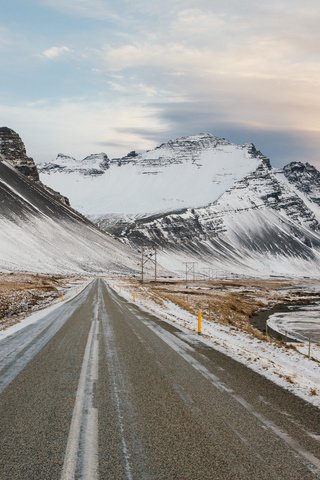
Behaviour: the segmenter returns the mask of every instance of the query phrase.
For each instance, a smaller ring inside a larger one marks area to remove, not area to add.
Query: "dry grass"
[[[19,319],[35,308],[38,308],[47,304],[55,298],[59,296],[58,288],[64,286],[69,279],[56,276],[33,274],[18,274],[0,274],[0,329],[13,324]]]
[[[298,280],[270,279],[250,279],[234,279],[230,280],[218,279],[208,281],[202,280],[187,283],[182,281],[147,282],[142,285],[138,280],[129,280],[130,286],[145,296],[151,296],[154,301],[160,304],[166,301],[171,301],[192,314],[196,314],[198,310],[202,310],[204,320],[216,322],[234,327],[246,332],[261,340],[272,341],[250,324],[250,318],[263,309],[269,309],[277,305],[290,303],[292,305],[296,304],[309,303],[316,300],[320,301],[320,294],[308,288],[308,281],[314,284],[314,280]],[[276,344],[282,345],[281,341]]]
[[[311,389],[310,387],[309,394],[311,396],[317,396],[318,394],[318,392],[316,388],[312,387]]]
[[[295,385],[297,382],[291,377],[293,376],[287,375],[280,375],[280,377],[287,381],[289,383]]]

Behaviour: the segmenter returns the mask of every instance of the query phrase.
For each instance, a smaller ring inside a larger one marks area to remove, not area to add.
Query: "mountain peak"
[[[46,163],[38,167],[41,173],[45,172],[50,174],[59,172],[68,173],[76,172],[83,175],[92,176],[102,175],[105,171],[105,170],[109,168],[110,162],[108,155],[102,152],[97,154],[92,154],[88,156],[81,160],[79,160],[71,156],[66,155],[62,153],[58,153],[56,160],[53,162]]]
[[[39,179],[37,168],[33,159],[27,156],[25,146],[20,136],[13,130],[7,127],[0,127],[0,153],[3,159],[9,163],[17,170],[24,175],[36,181],[40,180]]]
[[[182,137],[166,142],[152,150],[140,153],[132,151],[124,157],[109,160],[107,155],[102,153],[89,156],[80,161],[59,156],[55,164],[45,165],[40,168],[41,177],[45,183],[56,189],[66,188],[66,192],[71,198],[71,204],[83,213],[89,215],[111,214],[140,215],[170,211],[187,207],[198,207],[213,202],[237,180],[257,169],[266,159],[252,144],[237,145],[208,133],[201,133],[196,135]],[[83,187],[79,190],[79,183]]]

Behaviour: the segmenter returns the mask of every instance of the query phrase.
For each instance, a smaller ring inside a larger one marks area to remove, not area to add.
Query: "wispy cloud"
[[[51,60],[52,59],[56,59],[62,56],[71,52],[71,50],[69,47],[65,46],[53,46],[49,48],[44,50],[41,55],[46,58]]]
[[[154,139],[156,135],[165,136],[170,124],[163,119],[156,117],[157,107],[152,105],[136,105],[132,103],[116,102],[112,104],[106,101],[93,102],[85,98],[73,99],[64,99],[54,104],[44,101],[13,106],[0,103],[0,110],[7,121],[7,125],[19,132],[27,145],[29,153],[39,162],[53,160],[60,151],[73,156],[80,157],[95,152],[98,144],[103,143],[106,147],[106,152],[111,156],[124,155],[133,149],[142,150],[154,147]],[[146,131],[154,133],[153,137],[142,134]],[[133,124],[137,130],[131,131]]]
[[[112,8],[112,2],[107,2],[104,0],[67,0],[69,1],[61,0],[38,0],[40,4],[50,7],[53,9],[69,15],[74,15],[83,17],[103,20],[104,19],[115,19],[119,16],[115,12],[114,8]]]
[[[320,63],[310,39],[320,39],[320,32],[316,27],[317,20],[293,1],[289,10],[287,2],[272,2],[259,6],[254,2],[246,1],[247,10],[250,4],[250,15],[239,7],[232,14],[220,9],[182,8],[165,31],[133,37],[132,42],[118,45],[108,45],[103,52],[106,72],[117,73],[127,80],[133,76],[138,84],[146,84],[153,88],[164,119],[171,120],[173,129],[177,131],[190,130],[190,124],[197,130],[197,122],[207,129],[224,125],[243,125],[243,130],[262,131],[293,131],[312,136],[320,133],[319,111]],[[190,116],[180,113],[182,104],[192,105]]]

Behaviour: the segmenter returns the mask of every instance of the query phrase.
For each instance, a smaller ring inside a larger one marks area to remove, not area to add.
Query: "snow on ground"
[[[320,362],[308,358],[301,352],[297,351],[288,344],[288,348],[278,346],[276,343],[263,341],[232,327],[204,320],[201,340],[213,348],[243,364],[310,403],[320,408]],[[118,294],[128,300],[137,304],[140,308],[149,312],[169,323],[179,325],[179,328],[187,333],[193,332],[196,336],[197,328],[197,318],[170,301],[165,301],[161,305],[148,296],[136,292],[135,288],[122,281],[108,278],[107,282]],[[313,356],[320,358],[320,346],[313,346]]]

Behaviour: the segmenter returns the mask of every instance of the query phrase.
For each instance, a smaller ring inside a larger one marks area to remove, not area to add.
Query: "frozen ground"
[[[273,329],[285,335],[289,335],[298,340],[307,340],[310,338],[313,343],[320,343],[320,304],[315,305],[296,307],[291,307],[289,312],[273,314],[268,321],[268,325]]]
[[[257,338],[251,334],[229,325],[224,325],[211,321],[203,320],[202,340],[217,350],[235,359],[274,382],[316,406],[320,407],[320,362],[309,358],[302,352],[297,351],[292,345],[281,345],[277,342],[271,340]],[[137,285],[124,280],[108,279],[109,284],[122,296],[128,300],[137,303],[139,307],[152,313],[169,323],[178,324],[181,329],[189,334],[196,334],[197,328],[197,317],[171,301],[157,298],[145,287],[139,289]],[[320,347],[314,344],[314,357],[320,359]]]
[[[268,326],[281,334],[296,339],[299,343],[295,345],[299,351],[305,355],[309,355],[320,362],[320,304],[315,304],[315,305],[296,307],[291,307],[289,312],[276,313],[270,316],[268,320]]]

